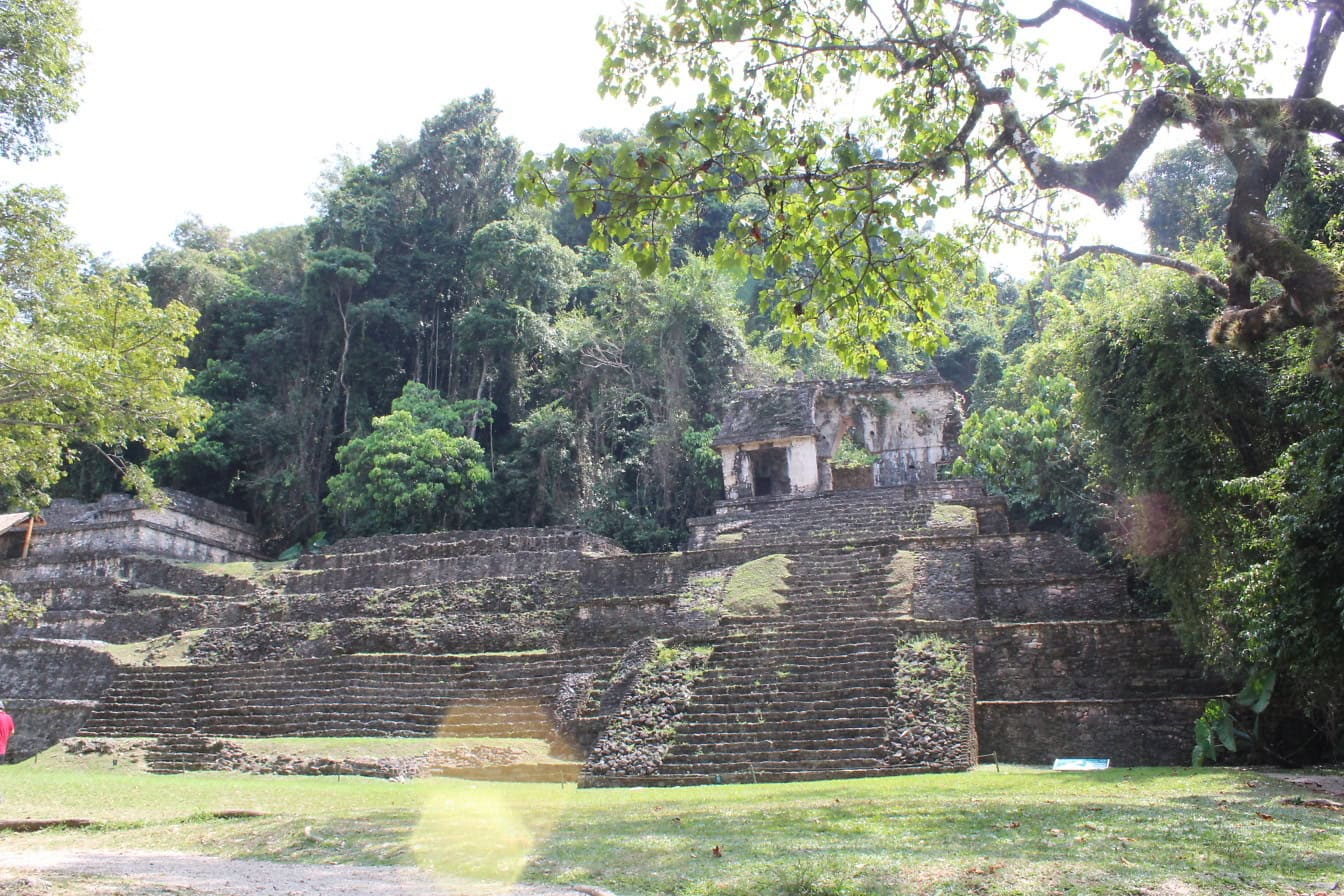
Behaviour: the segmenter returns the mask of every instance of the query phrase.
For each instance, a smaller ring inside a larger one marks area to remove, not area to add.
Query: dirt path
[[[1316,793],[1331,797],[1337,800],[1344,799],[1344,774],[1309,774],[1278,772],[1267,772],[1267,776],[1275,778]]]
[[[594,891],[588,888],[517,886],[505,889],[483,887],[479,884],[445,880],[416,869],[349,865],[310,865],[231,859],[170,852],[116,852],[63,850],[0,854],[0,896],[92,896],[115,893],[119,896],[338,896],[556,896],[577,896]]]

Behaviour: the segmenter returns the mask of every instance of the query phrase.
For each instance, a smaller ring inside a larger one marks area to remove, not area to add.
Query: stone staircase
[[[1002,498],[985,496],[982,485],[972,480],[955,480],[944,484],[840,491],[809,497],[786,497],[734,503],[726,502],[717,515],[689,520],[692,548],[732,545],[765,545],[799,543],[814,539],[853,541],[897,535],[997,532],[1007,532],[1006,506]],[[966,508],[966,519],[959,520],[934,510],[940,505]]]
[[[305,736],[415,736],[544,737],[575,758],[587,752],[583,784],[606,785],[805,779],[967,768],[976,761],[977,740],[1008,761],[1036,761],[1086,749],[1127,762],[1173,761],[1183,755],[1192,713],[1221,687],[1191,672],[1170,629],[1132,604],[1125,583],[1057,536],[1007,532],[1002,500],[986,497],[976,482],[958,481],[721,506],[722,513],[693,522],[692,549],[669,555],[628,555],[604,539],[569,529],[528,529],[351,539],[285,568],[184,565],[156,559],[74,555],[66,565],[44,559],[8,579],[50,607],[41,623],[6,640],[0,681],[32,718],[38,700],[52,712],[51,738],[75,734],[161,738],[163,769],[198,767],[211,760],[201,738]],[[722,616],[736,570],[774,553],[789,561],[778,607]],[[177,635],[193,665],[147,667],[117,664],[90,639],[125,644]],[[929,696],[950,681],[958,710],[929,714]],[[636,758],[615,762],[623,731],[635,731]],[[70,706],[37,690],[58,679]]]
[[[840,632],[830,625],[787,625],[769,634],[741,631],[715,644],[712,667],[699,681],[676,726],[675,741],[648,783],[673,784],[705,783],[709,781],[786,780],[889,772],[884,745],[890,710],[892,634],[860,625]]]
[[[557,739],[556,702],[569,676],[595,674],[609,667],[622,653],[617,648],[516,656],[481,655],[467,656],[362,655],[336,658],[232,664],[124,669],[103,697],[79,734],[85,736],[347,737],[360,736],[535,737]]]
[[[723,634],[712,640],[712,661],[677,720],[673,742],[653,774],[630,776],[581,776],[584,784],[694,784],[715,781],[777,781],[878,775],[929,769],[928,763],[903,764],[893,756],[893,721],[900,707],[893,700],[893,661],[910,609],[908,582],[903,589],[892,563],[896,550],[891,544],[853,544],[821,543],[805,553],[791,554],[785,599],[776,615],[724,617]],[[936,768],[968,768],[976,762],[969,717],[952,738],[965,745]]]

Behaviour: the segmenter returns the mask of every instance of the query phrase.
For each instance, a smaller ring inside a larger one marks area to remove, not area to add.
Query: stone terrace
[[[351,539],[291,564],[209,566],[85,552],[0,564],[0,576],[49,608],[41,623],[0,636],[0,687],[13,707],[33,720],[17,752],[30,753],[70,733],[164,738],[165,767],[174,767],[171,745],[228,736],[543,736],[585,761],[581,779],[588,785],[774,780],[965,769],[991,751],[1002,761],[1044,762],[1061,755],[1105,755],[1124,764],[1183,761],[1192,721],[1204,699],[1224,689],[1194,673],[1166,623],[1145,617],[1118,580],[1058,536],[1008,533],[1003,503],[967,479],[921,485],[722,504],[715,516],[692,521],[692,549],[679,554],[630,556],[604,539],[574,529],[528,529]],[[772,556],[787,564],[774,601],[744,612],[730,595],[752,562]],[[160,658],[145,666],[124,659],[131,645]]]

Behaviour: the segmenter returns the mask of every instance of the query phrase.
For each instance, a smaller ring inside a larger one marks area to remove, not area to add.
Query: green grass
[[[1025,896],[1032,894],[1262,894],[1326,889],[1344,874],[1344,836],[1338,814],[1282,803],[1296,791],[1279,782],[1236,770],[1145,769],[1071,775],[1023,769],[802,784],[630,790],[578,790],[562,785],[492,784],[445,779],[401,783],[353,778],[275,778],[205,773],[158,777],[52,767],[39,762],[0,769],[0,813],[7,817],[92,817],[103,823],[88,829],[0,835],[0,849],[105,848],[181,849],[221,855],[319,862],[410,863],[460,876],[599,885],[620,894],[791,894],[795,896],[886,894]],[[264,817],[219,820],[209,813],[226,810],[263,811]]]
[[[254,561],[202,562],[186,562],[178,565],[209,574],[221,575],[253,581],[258,583],[267,581],[284,572],[311,572],[311,570],[292,570],[293,561]]]
[[[142,641],[119,644],[107,643],[96,647],[123,665],[173,666],[190,664],[188,652],[205,633],[207,629],[193,629],[157,637]]]

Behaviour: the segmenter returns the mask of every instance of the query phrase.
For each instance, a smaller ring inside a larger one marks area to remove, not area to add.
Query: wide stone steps
[[[691,774],[708,769],[715,771],[737,771],[754,769],[758,771],[785,771],[803,768],[817,770],[871,766],[885,762],[885,756],[878,750],[853,749],[847,747],[834,749],[774,749],[766,748],[740,752],[730,756],[697,757],[687,760],[668,760],[659,769],[660,774]]]
[[[537,732],[550,727],[547,710],[569,674],[605,671],[620,655],[620,650],[600,649],[533,656],[455,656],[389,659],[385,656],[190,667],[165,667],[123,670],[86,722],[83,731],[90,735],[156,735],[195,731],[256,736],[382,734],[431,734],[443,728],[465,735],[473,731],[496,736],[520,731]]]
[[[840,627],[810,620],[792,621],[799,610],[788,601],[781,612],[789,621],[766,634],[735,628],[716,641],[712,666],[696,683],[693,694],[672,727],[674,739],[651,778],[663,783],[735,772],[826,772],[879,767],[885,760],[884,742],[891,709],[891,659],[895,633],[873,628],[872,619],[855,619]]]
[[[717,744],[750,743],[763,739],[798,738],[827,741],[846,741],[850,738],[879,737],[886,723],[888,708],[874,706],[866,715],[854,716],[842,712],[832,715],[803,711],[776,711],[759,715],[748,712],[696,715],[694,721],[682,721],[676,726],[680,743],[712,741]]]

